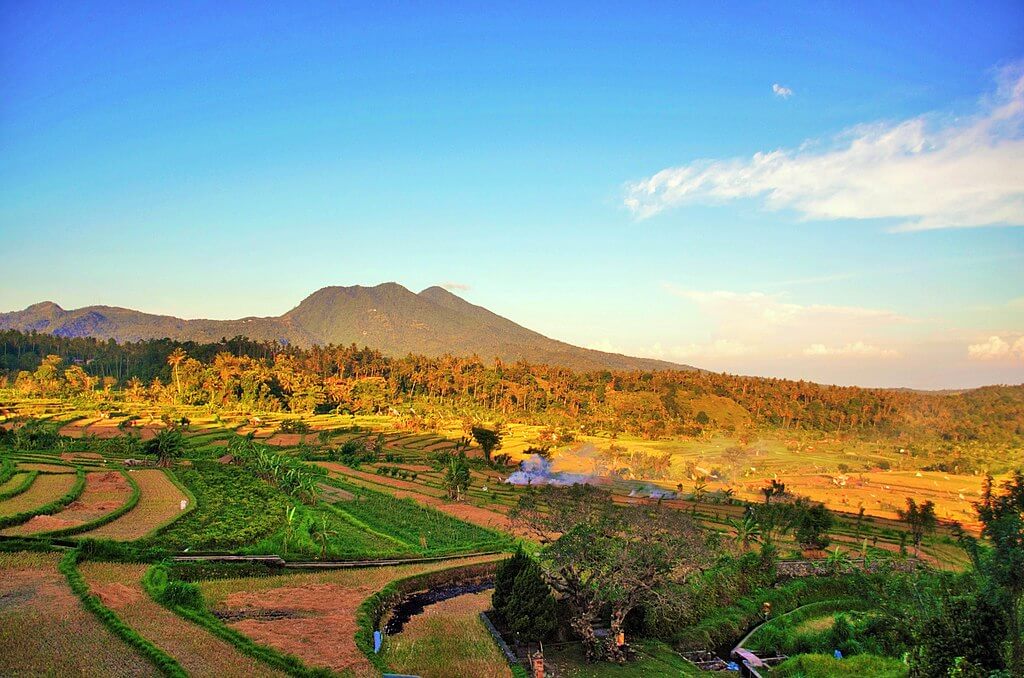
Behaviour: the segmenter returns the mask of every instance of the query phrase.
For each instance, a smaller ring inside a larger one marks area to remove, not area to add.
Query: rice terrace
[[[1024,4],[1019,0],[878,3],[750,2],[281,3],[0,1],[0,666],[0,677],[597,678],[1024,678]]]

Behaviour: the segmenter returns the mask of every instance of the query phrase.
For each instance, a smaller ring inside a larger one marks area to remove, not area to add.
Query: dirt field
[[[311,666],[320,666],[340,671],[349,670],[358,676],[379,675],[355,645],[356,610],[363,601],[394,579],[450,567],[453,561],[439,563],[294,574],[270,577],[206,581],[201,586],[213,612],[225,616],[230,626],[259,642],[298,656]],[[494,556],[455,560],[460,565],[494,560]]]
[[[80,570],[93,592],[126,623],[177,660],[190,675],[204,677],[246,678],[250,676],[278,676],[285,675],[264,664],[241,653],[228,643],[180,617],[149,598],[142,587],[140,581],[148,565],[86,562],[80,565]]]
[[[465,676],[484,678],[503,678],[512,674],[510,668],[479,618],[479,613],[490,608],[492,591],[464,595],[426,607],[422,613],[411,618],[399,634],[385,639],[384,656],[389,667],[397,672],[418,675],[424,678],[461,678]]]
[[[22,553],[0,553],[0,676],[158,676],[156,669],[105,628],[94,615],[83,608],[57,569],[60,554]]]
[[[129,472],[140,488],[141,494],[138,504],[130,511],[111,522],[87,533],[82,536],[129,541],[141,538],[153,530],[167,523],[182,513],[181,501],[189,499],[180,489],[172,483],[164,472],[158,469],[147,469]]]
[[[110,513],[123,505],[131,495],[131,487],[122,474],[114,471],[87,473],[86,478],[86,485],[82,495],[63,510],[55,514],[35,516],[26,523],[3,530],[0,534],[7,535],[27,535],[81,525]]]

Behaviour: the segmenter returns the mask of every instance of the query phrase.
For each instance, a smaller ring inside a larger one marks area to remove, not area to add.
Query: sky
[[[536,331],[574,344],[738,373],[870,386],[957,388],[1024,380],[1024,3],[1011,2],[914,3],[382,3],[0,2],[0,312],[51,299],[66,308],[103,303],[186,317],[223,318],[282,314],[319,287],[396,281],[416,291],[436,283]]]

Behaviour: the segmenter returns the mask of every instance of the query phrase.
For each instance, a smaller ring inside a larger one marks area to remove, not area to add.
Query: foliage
[[[934,531],[937,524],[937,519],[934,503],[929,500],[923,502],[919,505],[913,498],[907,497],[905,509],[899,511],[900,519],[907,523],[910,529],[915,550],[919,549],[922,540],[925,535]]]
[[[184,436],[178,428],[167,428],[157,432],[156,436],[145,444],[144,448],[145,452],[156,456],[161,466],[170,466],[171,462],[184,456],[189,446]]]
[[[994,595],[1007,609],[1007,640],[1010,648],[1007,664],[1013,673],[1024,674],[1024,641],[1020,618],[1024,611],[1024,532],[1024,472],[1018,470],[1004,486],[1003,492],[996,494],[991,477],[987,477],[981,501],[977,505],[977,510],[983,525],[983,536],[987,537],[989,546],[979,545],[973,541],[968,543],[978,570],[984,576]]]
[[[459,502],[463,493],[467,491],[470,483],[471,475],[464,451],[457,455],[450,455],[444,469],[444,474],[442,479],[442,483],[447,492],[449,498]]]
[[[545,544],[540,554],[540,565],[546,579],[569,605],[571,627],[583,640],[588,656],[605,656],[616,661],[624,661],[623,649],[613,640],[623,631],[627,616],[637,608],[652,610],[677,604],[675,597],[667,595],[672,583],[677,583],[709,561],[714,548],[702,531],[682,512],[657,506],[615,506],[608,492],[584,484],[564,488],[549,485],[527,491],[512,514],[514,520]],[[598,616],[603,609],[609,609],[610,640],[601,644],[594,633]]]
[[[295,458],[282,455],[265,445],[257,443],[250,437],[235,436],[229,439],[227,447],[229,453],[238,457],[248,469],[261,478],[276,486],[289,495],[308,504],[315,503],[318,492],[318,484],[328,473],[321,467],[308,465]]]
[[[494,589],[492,595],[492,606],[498,612],[504,615],[505,607],[511,598],[513,585],[518,574],[523,571],[532,560],[519,545],[514,554],[509,558],[503,561],[498,565],[495,576]]]
[[[532,642],[544,641],[557,627],[556,603],[537,563],[530,559],[515,577],[510,595],[502,611],[509,628],[524,640]]]
[[[938,458],[957,467],[957,448],[980,440],[1006,445],[1020,442],[1024,429],[1024,386],[995,386],[953,394],[845,387],[693,371],[576,371],[551,365],[485,363],[478,358],[408,356],[392,359],[375,350],[350,345],[302,349],[273,342],[261,342],[239,337],[211,344],[181,343],[166,339],[120,343],[0,330],[0,371],[14,378],[15,387],[23,394],[92,393],[100,379],[109,377],[124,386],[126,395],[135,400],[169,404],[183,402],[250,411],[307,411],[319,404],[341,411],[378,411],[417,402],[417,411],[428,411],[433,404],[558,428],[623,431],[642,436],[693,435],[745,426],[791,430],[846,431],[869,437],[910,438],[945,447]],[[81,362],[92,380],[70,379],[59,369],[63,359]],[[178,349],[187,349],[187,356],[172,366],[167,359]],[[718,413],[713,403],[725,412],[739,411],[739,418]]]
[[[804,654],[791,658],[774,669],[772,675],[787,678],[837,678],[847,676],[854,678],[869,676],[873,678],[906,678],[908,670],[904,663],[896,659],[866,655],[860,655],[840,660],[830,655]]]
[[[196,498],[196,506],[191,512],[164,528],[148,540],[179,549],[203,550],[214,549],[226,550],[253,545],[281,528],[286,507],[290,505],[288,498],[281,492],[242,468],[198,461],[191,466],[178,469],[175,474]]]
[[[471,434],[474,439],[481,448],[487,461],[490,462],[492,457],[492,453],[501,447],[502,433],[497,429],[493,429],[480,426],[473,426],[471,429]]]
[[[833,526],[835,521],[832,513],[823,504],[815,504],[803,509],[795,520],[796,528],[794,533],[798,543],[805,549],[826,549],[830,542],[828,532]]]

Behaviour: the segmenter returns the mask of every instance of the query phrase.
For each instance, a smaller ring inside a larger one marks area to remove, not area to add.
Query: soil
[[[225,609],[216,610],[218,615],[245,614],[248,618],[228,624],[233,628],[257,641],[338,671],[351,670],[358,675],[373,675],[373,666],[352,642],[338,642],[338,638],[353,639],[356,632],[355,611],[361,603],[375,592],[378,586],[365,585],[354,588],[338,584],[311,584],[304,586],[279,588],[257,593],[241,592],[229,596],[225,601]],[[295,616],[272,619],[260,618],[260,613],[287,608]]]

